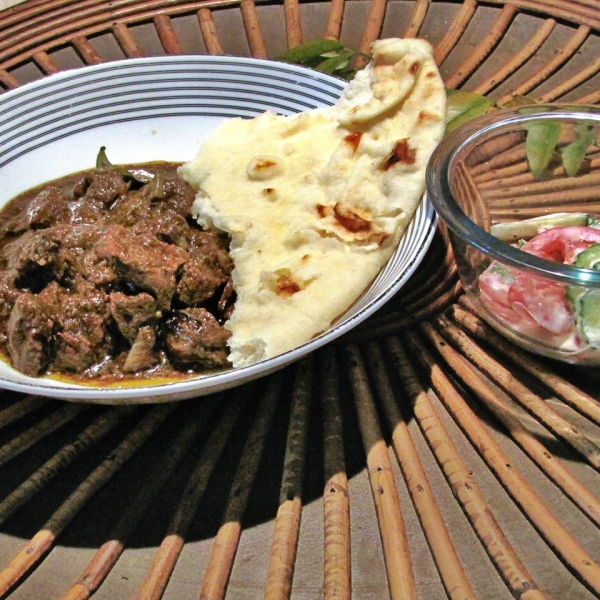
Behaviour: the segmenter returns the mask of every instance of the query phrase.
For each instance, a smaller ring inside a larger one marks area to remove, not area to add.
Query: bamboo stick
[[[200,600],[215,600],[224,598],[237,551],[242,532],[242,521],[251,491],[254,485],[280,395],[282,380],[281,374],[277,373],[262,399],[254,422],[247,438],[228,498],[221,526],[214,540],[210,557],[202,585],[200,596]]]
[[[345,0],[331,0],[329,6],[329,10],[325,34],[325,39],[339,40],[341,31],[345,2]]]
[[[440,397],[475,447],[507,491],[529,520],[553,550],[587,587],[596,594],[600,594],[600,567],[559,522],[547,506],[536,494],[527,481],[516,469],[477,417],[459,395],[441,391]],[[428,327],[423,327],[427,339],[432,342],[438,351],[444,350],[448,347],[443,337],[435,333]],[[411,348],[415,350],[414,338],[411,337]],[[436,391],[438,386],[432,382]]]
[[[402,312],[395,313],[394,318],[391,318],[381,325],[375,324],[371,327],[366,327],[352,331],[342,337],[343,342],[352,341],[357,341],[374,338],[380,338],[397,333],[436,314],[452,303],[462,291],[462,285],[460,281],[456,281],[452,287],[445,291],[445,293],[432,300],[429,305],[421,309],[405,314]]]
[[[21,83],[15,76],[11,74],[5,69],[0,69],[0,82],[8,89],[15,89],[19,87]]]
[[[136,529],[157,495],[190,449],[198,433],[216,407],[215,400],[202,406],[203,410],[196,409],[194,415],[185,415],[181,431],[174,437],[168,452],[162,456],[137,492],[130,500],[115,526],[109,534],[106,542],[102,544],[90,562],[75,582],[61,598],[61,600],[86,600],[94,594],[115,565],[123,552],[130,537]]]
[[[536,183],[536,179],[530,170],[524,146],[518,145],[499,157],[506,165],[497,165],[498,156],[492,157],[487,165],[483,164],[478,166],[473,169],[475,181],[480,189],[489,197],[494,195],[494,190],[499,186],[525,186],[529,184]],[[591,147],[586,157],[589,161],[589,171],[596,171],[600,166],[600,161],[598,150]],[[568,179],[562,165],[558,165],[551,170],[549,182],[557,180],[564,182]]]
[[[339,383],[339,367],[334,348],[329,345],[320,352],[319,358],[321,363],[320,378],[322,386],[324,458],[324,467],[325,483],[323,495],[324,515],[324,600],[351,600],[351,547],[349,494],[344,451],[344,437],[343,418],[341,413]]]
[[[383,23],[388,0],[370,0],[369,11],[365,23],[362,36],[359,45],[359,52],[365,55],[370,55],[371,51],[371,44],[378,39]],[[357,67],[363,66],[368,62],[366,58],[361,57],[356,60],[355,65]]]
[[[388,344],[397,372],[401,378],[419,386],[417,396],[413,398],[413,412],[454,494],[495,567],[515,598],[523,600],[541,600],[545,597],[510,544],[473,478],[472,471],[466,466],[439,418],[426,392],[418,382],[417,369],[427,374],[427,380],[454,417],[462,409],[463,401],[444,373],[413,330],[406,332],[406,352],[396,337]],[[464,417],[468,428],[479,426],[479,421],[473,413],[465,410]],[[409,362],[407,352],[414,359]],[[419,366],[413,367],[413,362]]]
[[[278,510],[277,512],[264,593],[264,600],[283,600],[290,597],[298,542],[302,508],[301,496],[306,462],[306,450],[313,371],[311,357],[298,362],[292,397],[292,403],[284,461],[284,465]]]
[[[59,406],[54,412],[5,444],[0,449],[0,466],[4,464],[33,445],[41,439],[55,431],[65,424],[72,420],[87,408],[85,405],[71,403]]]
[[[417,37],[427,13],[431,0],[417,0],[413,7],[409,22],[404,32],[401,37],[406,38],[413,38]]]
[[[11,561],[7,567],[0,573],[0,596],[7,595],[22,579],[44,556],[51,548],[56,540],[77,514],[82,509],[92,496],[114,476],[128,459],[134,454],[173,410],[173,404],[164,404],[153,409],[131,433],[102,462],[89,476],[86,480],[79,485],[53,514],[42,528]]]
[[[83,36],[78,36],[73,39],[73,44],[76,49],[86,64],[100,64],[104,61],[101,56],[87,39]]]
[[[494,209],[491,213],[493,223],[508,222],[512,222],[523,219],[536,217],[558,212],[580,212],[584,210],[591,213],[600,213],[600,202],[592,202],[579,205],[575,205],[571,203],[567,204],[557,204],[549,209],[542,206],[533,207],[528,209],[523,208],[509,209]]]
[[[505,134],[492,140],[489,144],[494,144],[493,151],[486,152],[479,164],[470,165],[470,175],[478,184],[489,173],[499,169],[512,167],[516,164],[520,165],[524,170],[527,166],[525,145],[526,135],[525,131],[515,131],[509,134]]]
[[[439,316],[432,321],[444,337],[458,348],[472,363],[529,412],[539,419],[542,424],[579,453],[591,466],[600,469],[600,448],[590,439],[582,433],[574,426],[548,406],[544,400],[515,378],[509,370],[484,351],[463,332],[444,317]],[[421,328],[422,332],[433,342],[434,332],[432,324],[422,323]]]
[[[410,493],[417,514],[448,597],[452,600],[475,600],[476,596],[473,590],[458,556],[437,504],[434,492],[430,486],[424,469],[406,423],[398,407],[395,394],[385,368],[385,363],[379,343],[369,342],[366,349],[366,354],[377,392],[383,406],[388,428],[391,432],[394,451]],[[403,382],[409,403],[419,395],[420,390],[415,381],[405,378]]]
[[[487,190],[484,196],[491,206],[498,207],[503,200],[504,205],[517,208],[522,203],[527,207],[536,202],[543,203],[546,197],[549,204],[563,204],[572,201],[598,200],[599,193],[594,191],[600,183],[600,172],[597,171],[575,177],[559,177],[555,179],[540,181],[533,180],[520,185],[514,182],[505,180],[502,184],[498,184],[494,190]]]
[[[42,51],[36,51],[32,56],[35,63],[41,68],[43,72],[47,75],[58,73],[60,69],[56,63],[50,57],[46,52]]]
[[[475,93],[484,95],[487,94],[510,76],[514,72],[534,55],[550,35],[556,25],[556,20],[550,18],[543,21],[541,26],[527,42],[505,62],[490,76],[472,90]]]
[[[450,307],[448,315],[455,321],[478,339],[490,344],[499,351],[539,380],[561,399],[570,406],[596,423],[600,426],[600,402],[571,383],[550,370],[540,361],[532,355],[525,353],[521,349],[504,338],[479,318],[473,314],[474,308],[464,295],[458,300],[462,306],[456,305]],[[466,307],[470,312],[461,307]]]
[[[403,305],[411,305],[421,300],[423,294],[421,290],[437,287],[441,271],[444,277],[457,271],[452,250],[447,233],[443,226],[439,225],[434,237],[431,245],[420,266],[410,278],[401,295],[396,295],[392,301],[400,299]]]
[[[261,30],[254,0],[241,0],[240,7],[244,23],[246,34],[251,51],[252,56],[256,58],[267,58],[267,53],[264,39]]]
[[[40,396],[28,395],[10,405],[0,411],[0,428],[7,426],[27,415],[35,411],[39,408],[47,403],[48,399]]]
[[[414,290],[419,293],[420,296],[411,301],[409,297],[410,293],[402,296],[403,304],[400,308],[381,315],[377,314],[359,326],[359,330],[364,329],[372,331],[374,327],[378,327],[391,322],[397,324],[398,319],[419,311],[423,309],[427,309],[431,310],[431,303],[450,292],[454,295],[454,291],[457,281],[457,276],[456,265],[453,263],[452,267],[446,270],[440,270],[433,273],[433,277],[431,283],[433,287],[424,290],[425,286],[420,286]]]
[[[111,409],[105,412],[93,422],[72,442],[66,444],[12,492],[0,502],[0,524],[4,523],[15,511],[45,487],[55,477],[69,466],[89,448],[101,440],[119,423],[133,412],[133,408],[127,408]]]
[[[169,16],[161,13],[156,15],[153,19],[155,27],[163,47],[167,54],[175,54],[173,55],[183,54],[183,52],[176,33],[173,27]]]
[[[600,90],[596,90],[587,94],[576,99],[574,103],[582,105],[594,105],[600,103]]]
[[[565,95],[576,87],[594,77],[600,70],[600,59],[597,55],[596,59],[591,61],[589,65],[576,71],[574,75],[567,80],[558,85],[551,90],[539,96],[537,100],[541,103],[546,103],[555,101]]]
[[[112,26],[112,31],[120,47],[128,58],[140,58],[144,56],[144,53],[141,49],[125,23],[121,22],[117,22]]]
[[[446,344],[442,346],[439,342],[436,347],[450,367],[487,408],[504,426],[514,440],[549,478],[596,524],[600,526],[600,501],[566,469],[536,437],[521,424],[522,415],[502,402],[490,387],[481,379],[474,375],[473,366],[454,349]]]
[[[376,511],[384,555],[390,595],[392,600],[416,600],[417,596],[409,549],[398,494],[386,443],[382,436],[374,403],[360,351],[355,344],[347,344],[343,349],[348,365],[348,371],[356,406],[363,445],[367,456],[367,465],[372,493]]]
[[[553,57],[547,64],[540,68],[534,73],[508,93],[500,97],[497,101],[499,105],[505,104],[514,97],[519,96],[524,96],[546,80],[574,55],[590,34],[590,27],[586,25],[581,25],[577,30],[567,41],[565,45],[557,50]]]
[[[454,20],[448,27],[443,37],[436,45],[434,49],[434,59],[437,65],[441,66],[451,52],[457,45],[462,35],[463,35],[475,12],[477,7],[477,0],[464,0],[461,5],[458,13]]]
[[[141,3],[131,0],[115,3],[98,2],[94,0],[87,0],[88,9],[79,10],[75,15],[71,9],[62,15],[44,14],[37,22],[25,23],[23,31],[15,34],[8,30],[3,31],[9,41],[6,45],[0,37],[0,68],[8,68],[30,60],[36,50],[47,51],[71,43],[74,33],[88,37],[97,33],[106,31],[116,23],[135,23],[151,21],[158,13],[172,16],[200,8],[233,6],[239,4],[239,0],[202,0],[171,3],[167,11],[164,7],[164,0],[145,0]]]
[[[285,23],[286,27],[287,41],[288,48],[294,47],[302,43],[302,33],[300,12],[298,0],[283,0],[284,4]]]
[[[162,598],[173,570],[185,543],[185,539],[194,519],[211,477],[222,453],[247,397],[250,392],[246,387],[240,398],[230,400],[218,424],[211,432],[205,444],[201,455],[193,472],[190,477],[168,527],[167,533],[155,555],[141,587],[136,597],[139,600],[149,600]]]
[[[201,8],[198,12],[198,17],[203,38],[209,54],[214,55],[223,55],[224,52],[219,41],[214,20],[210,9],[206,8]]]
[[[457,88],[471,75],[490,53],[507,30],[515,15],[518,9],[515,5],[504,5],[490,30],[478,45],[469,55],[454,74],[447,78],[446,82],[446,86],[450,88]]]

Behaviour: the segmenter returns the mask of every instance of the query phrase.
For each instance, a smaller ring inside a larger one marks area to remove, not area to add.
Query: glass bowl
[[[478,312],[491,326],[514,342],[535,353],[576,364],[600,364],[600,108],[591,106],[529,105],[514,109],[497,111],[469,122],[448,134],[431,157],[426,175],[428,196],[448,230],[462,285]]]

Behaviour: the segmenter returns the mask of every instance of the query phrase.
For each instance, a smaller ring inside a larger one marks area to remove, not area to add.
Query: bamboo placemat
[[[281,372],[221,395],[153,407],[105,407],[73,404],[3,392],[0,407],[0,596],[18,599],[186,599],[381,598],[587,599],[600,597],[600,386],[594,372],[532,357],[503,340],[479,320],[461,293],[451,253],[441,229],[423,264],[397,297],[367,322],[336,343]],[[0,86],[7,90],[62,69],[131,57],[170,53],[220,53],[272,57],[305,39],[339,36],[349,47],[364,49],[376,37],[417,35],[430,39],[447,86],[488,94],[501,103],[518,93],[541,101],[600,102],[600,8],[595,0],[432,1],[366,0],[315,2],[76,0],[30,0],[0,12]]]

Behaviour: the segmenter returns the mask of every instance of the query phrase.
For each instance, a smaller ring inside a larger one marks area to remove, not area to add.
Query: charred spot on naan
[[[347,135],[343,138],[343,142],[349,145],[354,152],[356,152],[360,143],[361,139],[364,133],[360,131],[356,131]]]
[[[259,289],[272,292],[282,299],[289,298],[305,289],[312,280],[301,275],[301,269],[290,267],[284,267],[271,272],[263,272],[261,275],[261,280]]]
[[[250,181],[262,181],[276,177],[284,173],[284,168],[283,163],[277,156],[255,156],[249,163],[246,168],[246,172]]]
[[[381,165],[382,170],[386,171],[398,163],[409,165],[413,165],[416,160],[416,148],[411,147],[407,138],[405,138],[397,141],[389,155],[386,158]]]
[[[333,205],[327,205],[317,204],[316,208],[320,218],[327,220],[327,226],[322,229],[336,233],[345,240],[351,238],[357,242],[362,242],[375,243],[379,245],[383,244],[389,235],[378,227],[374,222],[371,216],[359,208],[347,206],[340,202],[337,202]]]

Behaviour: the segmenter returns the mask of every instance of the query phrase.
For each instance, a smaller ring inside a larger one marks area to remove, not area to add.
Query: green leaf
[[[113,167],[112,163],[109,160],[106,154],[106,147],[102,146],[99,151],[96,158],[96,169],[100,170],[105,169],[112,169]]]
[[[525,106],[529,106],[536,103],[536,101],[526,96],[516,95],[511,98],[508,102],[502,104],[502,108],[510,108],[514,109],[519,108]]]
[[[120,174],[124,177],[143,184],[151,181],[154,177],[154,175],[142,169],[127,170],[123,167],[113,165],[108,158],[106,152],[106,147],[102,146],[99,151],[96,158],[96,169],[101,170],[113,170]]]
[[[338,41],[326,39],[315,39],[296,46],[279,55],[279,60],[295,64],[305,64],[329,52],[343,49],[344,45]]]
[[[344,51],[337,55],[332,56],[321,62],[315,67],[318,70],[327,73],[332,74],[336,71],[343,70],[348,64],[353,55],[352,51]]]
[[[578,173],[589,148],[594,142],[595,136],[595,126],[585,123],[577,123],[574,128],[576,135],[576,139],[563,148],[561,155],[561,161],[567,175],[572,177]]]
[[[541,120],[524,125],[527,134],[526,141],[526,154],[530,170],[536,178],[543,177],[554,157],[560,134],[560,122],[552,120]]]
[[[481,95],[469,92],[447,89],[446,131],[448,133],[471,119],[484,115],[496,104],[493,101]]]

